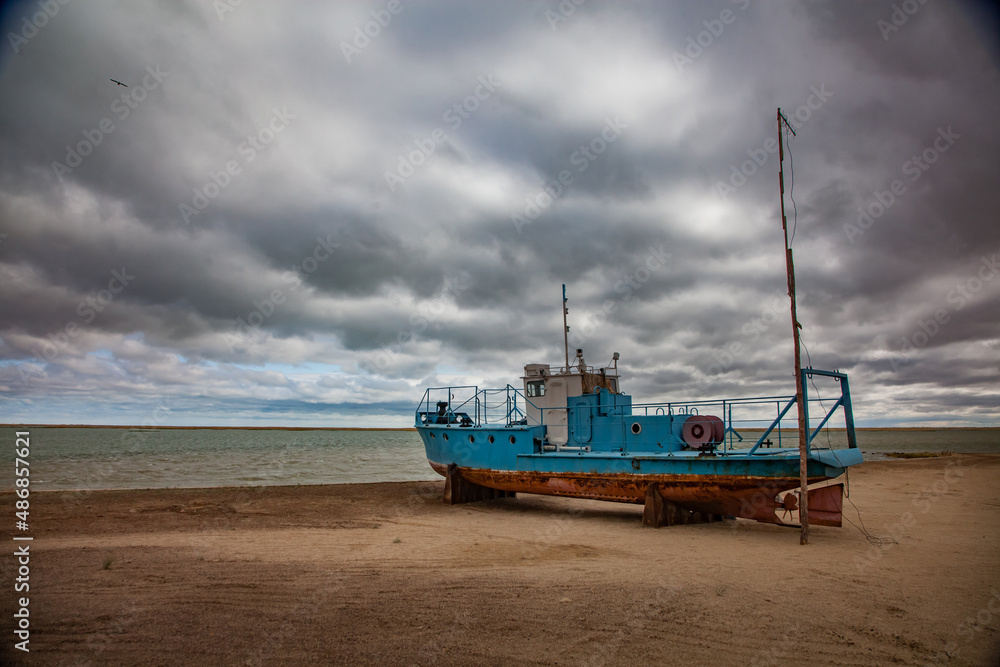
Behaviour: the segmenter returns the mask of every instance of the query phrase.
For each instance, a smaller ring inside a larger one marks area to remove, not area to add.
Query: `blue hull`
[[[416,423],[431,467],[446,477],[450,470],[468,483],[504,492],[545,494],[643,504],[652,487],[667,501],[688,511],[741,517],[782,524],[775,511],[788,507],[778,495],[801,486],[799,448],[770,448],[769,434],[780,434],[781,420],[796,401],[787,397],[765,400],[778,406],[778,415],[756,443],[740,448],[742,438],[733,427],[733,406],[755,405],[755,399],[722,402],[722,412],[728,419],[698,415],[693,407],[678,413],[677,405],[645,406],[637,414],[628,396],[601,389],[573,399],[560,415],[565,439],[553,445],[543,412],[540,424],[528,425],[516,401],[528,401],[515,389],[508,387],[506,404],[476,389],[474,404],[471,398],[457,407],[474,406],[468,413],[452,409],[452,402],[439,401],[440,412],[418,409]],[[842,395],[808,438],[807,473],[809,485],[838,478],[850,467],[864,461],[856,445],[846,375],[808,369],[810,373],[830,375],[842,383]],[[812,441],[838,408],[843,406],[849,447],[841,449],[812,447]],[[491,403],[505,406],[507,416],[491,423],[484,407]],[[692,436],[692,426],[714,427],[720,430],[699,440]],[[429,389],[421,406],[429,405]],[[450,398],[456,388],[446,388]],[[839,507],[834,524],[839,526]]]

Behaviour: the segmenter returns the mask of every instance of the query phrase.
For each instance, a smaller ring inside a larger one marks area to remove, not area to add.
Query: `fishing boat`
[[[452,504],[529,493],[644,504],[643,523],[654,526],[741,517],[767,523],[802,527],[802,544],[808,543],[808,525],[841,526],[845,483],[836,481],[852,466],[864,462],[856,438],[848,375],[840,372],[801,367],[793,261],[784,206],[783,133],[795,133],[779,108],[777,113],[782,226],[785,234],[785,256],[795,354],[795,394],[785,396],[634,404],[631,396],[622,391],[617,351],[605,368],[587,366],[580,348],[570,363],[565,284],[563,290],[564,365],[527,364],[520,385],[494,389],[464,386],[427,388],[414,415],[431,467],[445,478],[444,500]],[[828,409],[820,396],[816,380],[837,384],[839,393]],[[791,438],[782,426],[793,406],[797,407],[797,438]],[[838,446],[834,447],[830,428],[838,421]],[[817,396],[809,396],[811,383]]]
[[[422,439],[430,467],[446,478],[444,499],[451,504],[530,493],[644,504],[644,523],[658,525],[741,517],[774,524],[797,525],[792,519],[800,501],[792,491],[800,486],[800,450],[780,426],[798,400],[795,395],[740,399],[633,404],[632,397],[621,390],[616,353],[611,367],[588,367],[579,349],[575,364],[555,367],[545,364],[526,364],[521,386],[496,389],[462,386],[427,388],[416,412],[415,425]],[[808,368],[802,369],[804,383],[823,377],[840,385],[840,394],[808,435],[807,463],[809,520],[812,524],[841,526],[843,484],[829,483],[863,460],[856,441],[848,377],[845,373]],[[817,438],[839,409],[845,427],[837,432],[838,440],[846,439],[846,447],[840,448]],[[760,416],[769,410],[775,416],[767,422]],[[805,394],[806,406],[819,402]],[[753,431],[755,439],[743,437]]]

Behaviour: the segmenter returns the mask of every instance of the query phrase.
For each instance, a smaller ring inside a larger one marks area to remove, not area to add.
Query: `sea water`
[[[440,479],[428,465],[419,435],[414,430],[295,430],[70,428],[30,427],[30,466],[31,489],[102,489],[358,483]],[[951,452],[1000,454],[1000,429],[858,429],[857,440],[867,460],[885,459],[888,452]],[[0,489],[13,489],[15,428],[0,428],[0,450],[7,453],[0,458]],[[794,430],[781,429],[782,446],[795,446],[798,438]],[[830,429],[830,445],[843,447],[844,431]],[[756,441],[761,432],[743,431],[744,447]],[[817,436],[816,446],[827,445],[826,432]],[[774,446],[778,444],[777,432],[770,434]]]
[[[49,428],[35,426],[27,429],[30,433],[30,456],[31,486],[32,490],[194,487],[314,484],[426,480],[438,477],[427,463],[419,435],[412,430],[316,430]],[[0,489],[13,487],[15,428],[0,429],[0,441],[9,453],[9,465],[0,464]]]

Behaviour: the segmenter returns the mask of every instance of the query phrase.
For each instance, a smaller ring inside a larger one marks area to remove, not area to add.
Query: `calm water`
[[[338,431],[122,429],[88,428],[82,429],[32,427],[30,462],[32,489],[54,489],[146,488],[314,484],[441,479],[428,466],[420,439],[415,431]],[[1000,429],[876,430],[858,430],[859,445],[869,459],[884,458],[884,452],[955,452],[1000,454]],[[6,452],[0,465],[0,489],[11,489],[13,481],[15,429],[0,428],[0,451]],[[795,432],[781,431],[784,446],[795,445]],[[831,431],[831,442],[838,447],[843,439],[843,432]],[[757,436],[745,430],[744,437],[753,443]]]
[[[55,489],[147,488],[314,484],[441,479],[427,464],[421,440],[415,431],[325,431],[168,429],[44,428],[30,428],[31,451],[30,458],[32,489]],[[0,465],[0,488],[10,489],[13,478],[14,429],[0,429],[0,438],[9,463]]]

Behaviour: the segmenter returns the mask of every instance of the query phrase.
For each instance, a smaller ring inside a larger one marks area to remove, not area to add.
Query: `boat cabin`
[[[587,366],[582,356],[582,351],[578,349],[576,365],[552,368],[549,364],[527,364],[523,371],[524,395],[527,400],[525,412],[528,424],[545,424],[547,428],[547,438],[550,443],[557,445],[567,444],[569,436],[567,408],[574,398],[596,393],[602,388],[612,394],[620,393],[617,368],[596,368]],[[616,363],[619,356],[615,353]]]

